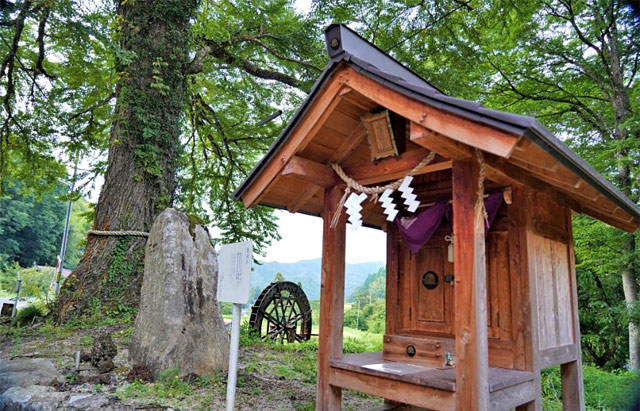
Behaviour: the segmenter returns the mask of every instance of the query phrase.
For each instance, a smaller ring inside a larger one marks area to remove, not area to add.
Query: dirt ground
[[[220,410],[226,408],[226,374],[202,377],[194,382],[190,383],[175,377],[154,383],[128,382],[127,375],[132,366],[128,359],[128,346],[132,330],[131,325],[114,324],[95,328],[83,328],[55,327],[49,324],[39,324],[18,333],[7,333],[6,328],[0,336],[0,359],[27,358],[47,358],[66,378],[66,382],[57,387],[57,391],[68,391],[74,395],[89,394],[110,400],[108,409],[119,410],[142,409]],[[315,408],[315,377],[312,364],[316,362],[316,353],[276,349],[263,345],[241,347],[236,402],[236,410],[311,410]],[[87,361],[81,363],[79,372],[74,372],[76,351],[90,351],[95,336],[104,331],[110,332],[119,351],[114,360],[115,370],[103,375]],[[346,390],[343,394],[343,408],[347,410],[364,410],[381,405],[382,400]]]

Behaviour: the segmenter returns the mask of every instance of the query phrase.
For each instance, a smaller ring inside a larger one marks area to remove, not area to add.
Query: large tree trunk
[[[622,191],[630,198],[637,202],[637,195],[633,194],[628,145],[630,145],[628,141],[636,137],[628,133],[625,123],[632,113],[629,95],[624,84],[624,77],[618,49],[618,34],[616,21],[612,20],[606,44],[607,47],[603,47],[604,56],[610,61],[611,71],[611,83],[613,91],[611,101],[615,118],[613,135],[616,140],[622,143],[616,153],[618,177],[618,183]],[[633,263],[634,259],[630,257],[635,254],[637,245],[632,234],[625,236],[621,251],[629,257],[629,261],[621,272],[624,293],[627,306],[630,311],[638,301],[637,277],[638,267]],[[640,336],[638,324],[631,318],[629,322],[629,345],[630,365],[631,369],[640,369]]]
[[[149,231],[154,218],[172,203],[175,186],[176,163],[180,144],[179,139],[186,96],[186,81],[184,69],[188,61],[189,21],[197,5],[198,0],[138,0],[118,2],[119,38],[122,51],[118,64],[119,79],[117,87],[117,98],[111,131],[108,164],[104,185],[97,204],[93,229],[114,231],[127,230]],[[89,235],[85,253],[78,266],[64,284],[54,310],[57,320],[63,320],[71,314],[107,306],[137,305],[143,273],[145,238],[122,236],[117,237]]]
[[[629,322],[629,347],[630,367],[635,370],[640,369],[640,331],[637,324],[631,320]],[[635,274],[632,270],[624,270],[622,273],[623,288],[626,302],[629,309],[631,309],[638,300],[638,293]]]

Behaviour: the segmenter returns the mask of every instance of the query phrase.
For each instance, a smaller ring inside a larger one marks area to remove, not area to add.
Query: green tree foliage
[[[64,268],[70,269],[74,269],[77,265],[85,250],[87,232],[91,227],[93,204],[86,201],[83,197],[79,197],[77,200],[73,201],[72,206],[66,252],[64,264]]]
[[[251,238],[259,254],[277,235],[273,211],[259,206],[248,210],[229,197],[272,141],[320,71],[322,42],[314,23],[297,14],[287,0],[222,1],[173,0],[128,2],[81,2],[70,0],[55,2],[20,0],[3,3],[2,38],[11,39],[0,44],[4,56],[0,78],[5,91],[2,109],[6,119],[2,127],[0,176],[26,177],[28,170],[35,170],[49,184],[64,173],[57,160],[59,156],[92,158],[90,171],[82,178],[89,185],[92,177],[107,171],[106,182],[94,216],[96,228],[148,230],[155,215],[171,204],[198,215],[221,230],[220,240],[228,242]],[[93,295],[108,270],[110,257],[92,253],[92,262],[80,262],[73,292],[82,290],[85,296]],[[128,252],[132,259],[143,246],[141,241],[132,241]],[[269,123],[261,121],[281,109],[284,117]],[[132,189],[148,202],[138,201],[127,190]],[[109,246],[99,248],[107,254],[115,248],[109,239]],[[118,198],[127,198],[130,204],[119,204]],[[89,238],[88,248],[93,249],[95,238]],[[104,157],[108,146],[110,157]]]
[[[375,333],[384,333],[385,329],[385,322],[386,304],[385,300],[386,278],[386,270],[382,266],[376,273],[372,273],[368,275],[365,281],[361,286],[357,287],[348,299],[351,303],[350,307],[345,311],[344,318],[344,324],[345,326]]]
[[[640,323],[640,316],[638,310],[627,310],[618,270],[626,256],[620,252],[620,248],[614,248],[622,242],[623,233],[618,230],[612,230],[605,225],[586,217],[574,218],[576,263],[579,286],[578,293],[582,344],[585,360],[605,369],[620,368],[628,362],[628,324],[630,319]]]
[[[45,192],[39,197],[24,190],[24,183],[13,185],[8,185],[4,192],[8,193],[0,198],[0,257],[0,268],[5,267],[14,262],[18,263],[23,267],[28,267],[34,264],[54,266],[56,262],[56,257],[60,251],[67,202],[66,187],[58,186],[51,192]],[[65,261],[65,268],[71,269],[75,267],[84,250],[84,242],[90,223],[84,215],[89,209],[89,205],[82,197],[73,202],[66,256]]]
[[[111,108],[109,104],[113,96],[113,63],[114,45],[109,36],[110,31],[109,22],[115,9],[111,5],[93,2],[23,0],[1,2],[0,37],[4,40],[0,44],[1,65],[0,70],[0,84],[2,91],[0,142],[0,181],[11,179],[21,181],[28,187],[39,192],[44,192],[55,187],[60,178],[66,177],[65,169],[59,161],[60,153],[82,153],[86,155],[100,153],[106,149],[108,124]],[[104,161],[94,161],[92,173],[100,173],[104,167]]]
[[[277,272],[275,275],[273,280],[271,281],[274,282],[281,282],[285,281],[285,279],[281,272]]]
[[[0,178],[27,176],[27,170],[35,170],[40,180],[50,183],[65,173],[57,160],[59,156],[91,158],[92,169],[83,178],[88,185],[92,176],[108,172],[93,223],[98,228],[148,230],[155,215],[172,204],[201,217],[221,230],[220,240],[228,242],[251,238],[258,254],[278,235],[272,211],[261,206],[247,209],[229,197],[277,134],[323,67],[322,43],[315,23],[297,14],[288,0],[218,1],[174,0],[126,2],[81,2],[70,0],[55,2],[20,0],[3,3],[2,38],[11,39],[0,44],[3,56],[0,80],[5,91],[2,109],[5,116],[0,143]],[[93,253],[85,265],[81,260],[72,292],[81,291],[84,296],[93,295],[108,269],[110,258]],[[143,246],[141,241],[132,241],[128,252],[133,258]],[[261,121],[279,110],[285,114],[273,122]],[[99,246],[107,255],[115,248],[111,239],[108,246]],[[149,201],[143,202],[126,190],[131,190]],[[89,238],[88,248],[93,249],[96,238]],[[126,198],[130,204],[121,204],[117,198]]]
[[[324,65],[321,40],[316,26],[295,12],[288,0],[255,0],[248,2],[203,2],[192,28],[195,43],[196,55],[187,68],[190,95],[187,111],[187,133],[179,177],[178,203],[190,211],[204,216],[222,231],[221,241],[233,242],[248,238],[252,239],[260,252],[277,234],[272,210],[260,206],[247,209],[240,203],[232,200],[230,194],[246,177],[249,171],[265,152],[309,89]],[[264,121],[280,111],[281,116],[270,122]],[[208,207],[214,212],[206,213]]]
[[[20,292],[20,298],[27,298],[32,297],[46,300],[50,286],[54,277],[54,269],[22,268],[16,262],[0,272],[0,290],[5,295],[15,297],[15,292],[18,276],[22,280]]]
[[[375,299],[370,305],[368,297],[357,301],[351,304],[350,308],[345,311],[344,318],[344,326],[370,332],[379,334],[385,332],[385,317],[386,305],[385,300]],[[360,301],[360,305],[358,307],[358,301]]]
[[[370,295],[372,299],[385,299],[386,283],[386,267],[382,267],[375,273],[369,274],[362,285],[358,286],[347,299],[348,303],[359,299],[361,300],[368,299]]]
[[[64,226],[65,204],[55,196],[63,194],[62,189],[58,188],[53,193],[44,195],[40,198],[26,194],[20,194],[20,184],[6,188],[7,196],[0,197],[0,251],[0,266],[7,266],[16,260],[23,267],[31,266],[34,262],[40,265],[55,265]]]

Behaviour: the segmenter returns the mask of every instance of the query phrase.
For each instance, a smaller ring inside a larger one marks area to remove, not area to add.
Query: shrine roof
[[[569,196],[576,196],[589,185],[586,196],[594,201],[593,207],[590,203],[583,207],[570,207],[629,231],[635,231],[640,221],[640,209],[614,186],[556,137],[535,118],[489,109],[476,102],[456,98],[449,96],[344,25],[332,24],[325,31],[325,40],[330,61],[313,86],[307,98],[269,149],[267,153],[256,165],[247,178],[232,195],[236,199],[242,199],[247,206],[260,203],[287,209],[286,204],[262,200],[263,193],[249,200],[244,196],[269,163],[274,163],[276,157],[293,132],[300,127],[300,123],[318,102],[336,76],[349,69],[387,89],[450,116],[453,119],[462,119],[481,131],[476,139],[462,138],[457,141],[496,155],[528,172],[536,172],[535,177],[550,183]],[[384,99],[378,99],[363,88],[350,93],[359,97],[350,102],[366,108],[368,103],[381,106]],[[501,136],[514,136],[514,143],[507,149],[498,148],[486,132],[489,128]],[[307,147],[308,141],[290,154],[317,160]],[[319,215],[318,207],[302,208],[295,210]],[[275,167],[281,171],[292,156],[281,156],[282,163]],[[329,157],[316,156],[320,163],[327,164]],[[349,89],[354,83],[349,84],[339,80],[340,87]],[[400,114],[416,124],[409,114],[395,110]],[[455,135],[441,133],[456,140]],[[536,147],[528,148],[529,141]],[[533,161],[531,156],[540,158]],[[562,179],[568,179],[566,185]],[[616,221],[611,221],[609,215]]]

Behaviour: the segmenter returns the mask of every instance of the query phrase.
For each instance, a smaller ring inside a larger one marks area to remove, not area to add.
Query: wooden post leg
[[[567,226],[569,230],[569,254],[571,285],[572,311],[573,315],[574,339],[577,355],[577,360],[561,365],[562,392],[563,406],[564,410],[585,410],[581,355],[580,332],[577,287],[577,278],[575,268],[575,257],[573,245],[573,238],[571,212],[568,209],[566,215]]]
[[[582,374],[581,361],[573,361],[562,365],[561,366],[562,394],[563,410],[567,411],[578,410],[584,410],[585,406],[583,400],[583,379]]]
[[[541,411],[542,409],[541,393],[539,391],[537,396],[535,400],[529,402],[516,407],[516,411]],[[540,386],[540,378],[536,378],[536,383],[539,388]]]
[[[456,410],[487,410],[489,406],[488,365],[488,348],[485,243],[484,215],[480,204],[476,202],[479,173],[479,165],[475,155],[472,159],[454,161],[452,166],[453,198],[455,304],[456,378]]]
[[[346,217],[343,211],[336,228],[331,228],[331,221],[344,191],[338,187],[326,189],[324,195],[322,268],[318,352],[317,391],[316,411],[333,411],[341,409],[341,389],[329,385],[329,362],[334,359],[342,358],[344,302],[344,285],[346,226]]]

